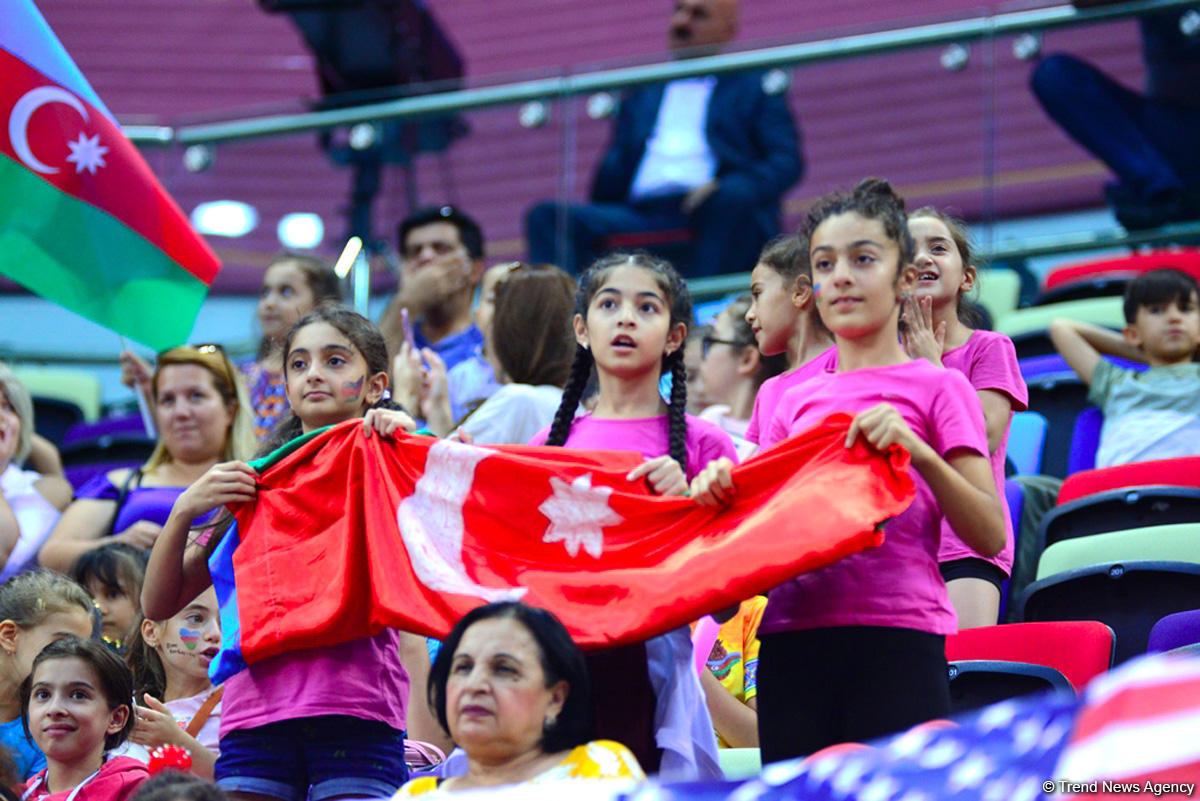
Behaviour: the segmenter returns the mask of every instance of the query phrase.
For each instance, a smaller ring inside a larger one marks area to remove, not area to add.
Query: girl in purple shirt
[[[838,410],[854,413],[845,446],[884,449],[899,444],[910,452],[917,495],[911,507],[888,523],[884,544],[802,575],[771,591],[760,632],[759,689],[759,733],[764,763],[806,754],[837,742],[870,740],[950,712],[945,653],[945,635],[954,630],[954,618],[936,562],[942,517],[946,518],[966,543],[986,556],[1002,549],[1006,533],[990,466],[979,403],[962,375],[910,359],[901,345],[898,331],[902,300],[916,282],[913,241],[907,227],[903,203],[886,181],[867,179],[849,193],[834,193],[815,202],[799,232],[808,245],[821,319],[836,338],[838,369],[786,392],[770,424],[794,435]],[[692,494],[702,503],[717,505],[737,492],[727,460],[709,465],[692,484]]]
[[[683,362],[683,347],[693,310],[685,282],[669,264],[642,254],[618,253],[598,260],[580,278],[573,324],[577,346],[571,375],[552,426],[535,437],[531,444],[563,445],[576,448],[633,450],[647,460],[628,474],[631,481],[645,480],[657,494],[683,494],[689,479],[713,458],[736,459],[731,437],[714,424],[686,415],[686,378]],[[587,655],[593,681],[598,737],[618,740],[631,749],[649,774],[713,776],[716,770],[716,745],[699,681],[692,666],[668,655],[691,655],[690,634],[686,626],[642,643],[607,649]],[[596,405],[591,413],[575,416],[581,397],[594,366],[599,387]],[[664,371],[671,375],[670,404],[663,401],[659,386]]]
[[[961,629],[997,624],[1002,586],[1012,570],[1014,541],[1007,502],[1003,489],[1006,449],[1013,412],[1027,409],[1028,393],[1011,339],[1000,333],[976,329],[974,316],[962,298],[976,286],[977,270],[971,262],[969,240],[963,224],[929,206],[909,214],[908,225],[916,246],[917,286],[905,303],[903,343],[908,354],[963,373],[978,394],[985,420],[990,462],[1004,514],[1007,536],[1005,546],[998,555],[985,559],[976,554],[947,524],[943,526],[938,560]]]

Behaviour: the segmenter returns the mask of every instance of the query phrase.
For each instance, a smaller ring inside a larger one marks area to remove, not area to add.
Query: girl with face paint
[[[337,797],[351,786],[356,794],[389,797],[406,779],[403,730],[410,727],[407,714],[410,680],[408,664],[418,669],[413,678],[421,682],[429,660],[421,640],[387,628],[377,635],[334,646],[284,653],[242,669],[224,683],[219,755],[214,766],[215,782],[235,799],[271,797],[280,799]],[[285,338],[283,367],[291,411],[275,428],[260,452],[264,454],[300,435],[349,420],[361,419],[364,437],[384,436],[415,428],[413,420],[386,397],[388,359],[382,335],[369,320],[343,307],[320,306],[299,320]],[[256,474],[248,464],[234,461],[217,464],[178,499],[151,556],[150,572],[142,594],[146,617],[161,620],[177,614],[213,582],[207,559],[224,535],[201,534],[197,543],[190,543],[190,523],[197,509],[209,510],[256,497]]]

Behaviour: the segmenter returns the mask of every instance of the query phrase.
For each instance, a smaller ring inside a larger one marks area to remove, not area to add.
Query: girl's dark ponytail
[[[686,416],[687,394],[686,380],[687,376],[683,355],[684,348],[681,347],[665,358],[663,367],[669,370],[671,377],[671,385],[670,402],[668,408],[668,440],[670,456],[678,462],[686,477],[688,474],[688,463],[686,446],[687,426]]]
[[[545,445],[560,446],[564,445],[569,434],[572,423],[586,387],[594,362],[590,349],[577,344],[569,378],[563,390],[562,398],[551,427]]]

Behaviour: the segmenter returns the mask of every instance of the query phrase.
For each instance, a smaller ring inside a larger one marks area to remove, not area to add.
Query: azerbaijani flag
[[[5,9],[0,16],[0,272],[37,294],[150,347],[162,349],[186,342],[201,303],[220,266],[216,256],[191,226],[78,69],[31,0],[4,0]]]

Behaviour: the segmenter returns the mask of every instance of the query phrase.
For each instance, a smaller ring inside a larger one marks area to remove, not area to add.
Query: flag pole
[[[146,398],[143,392],[141,383],[135,380],[134,393],[137,400],[138,407],[144,429],[147,436],[151,439],[157,439],[157,429]],[[121,343],[122,352],[132,352],[128,341],[124,335],[119,335]]]

